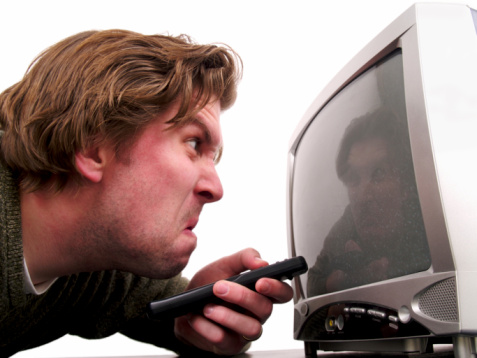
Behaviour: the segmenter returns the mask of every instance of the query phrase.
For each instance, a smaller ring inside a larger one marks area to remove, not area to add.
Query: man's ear
[[[85,150],[79,151],[75,154],[75,161],[76,167],[79,173],[85,178],[94,183],[98,183],[103,179],[104,169],[108,159],[107,152],[104,147],[96,146],[97,147],[92,147]]]

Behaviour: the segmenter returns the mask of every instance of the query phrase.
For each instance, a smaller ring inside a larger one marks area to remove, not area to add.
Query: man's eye
[[[198,151],[200,143],[200,139],[196,138],[191,138],[193,139],[190,139],[186,142],[196,151]]]

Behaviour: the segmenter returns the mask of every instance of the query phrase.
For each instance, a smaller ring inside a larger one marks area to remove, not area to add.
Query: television
[[[476,356],[477,335],[477,12],[466,5],[424,3],[412,6],[379,34],[344,67],[318,95],[305,114],[291,138],[288,155],[287,212],[289,256],[305,256],[310,271],[293,280],[294,298],[294,338],[303,342],[307,356],[316,356],[318,351],[357,351],[426,353],[437,344],[447,344],[457,357]]]

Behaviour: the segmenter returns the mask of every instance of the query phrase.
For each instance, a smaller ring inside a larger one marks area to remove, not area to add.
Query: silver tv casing
[[[295,256],[292,203],[293,191],[294,156],[301,138],[309,124],[326,104],[344,87],[373,65],[397,49],[402,49],[405,96],[410,139],[416,179],[432,262],[431,267],[426,271],[342,291],[306,298],[300,279],[294,279],[294,338],[299,339],[303,324],[317,309],[339,302],[362,302],[390,308],[397,312],[401,321],[412,319],[428,329],[432,333],[425,337],[408,337],[396,339],[362,341],[358,340],[305,342],[308,350],[312,347],[322,350],[424,351],[427,344],[437,337],[451,337],[455,349],[464,349],[475,357],[477,329],[477,41],[475,13],[466,5],[425,3],[412,6],[379,34],[342,69],[312,103],[294,132],[289,145],[287,207],[289,254]]]

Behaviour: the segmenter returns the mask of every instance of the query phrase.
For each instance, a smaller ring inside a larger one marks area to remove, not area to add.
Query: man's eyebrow
[[[200,127],[204,134],[205,140],[207,144],[212,144],[212,135],[210,130],[206,124],[198,118],[194,117],[194,118],[189,119],[188,124],[196,125]],[[215,157],[214,160],[215,164],[219,163],[223,153],[223,145],[224,144],[220,143]]]
[[[212,143],[212,136],[210,131],[208,127],[204,122],[197,118],[193,118],[190,120],[190,124],[195,124],[199,126],[203,131],[205,139],[205,140],[208,144]]]

